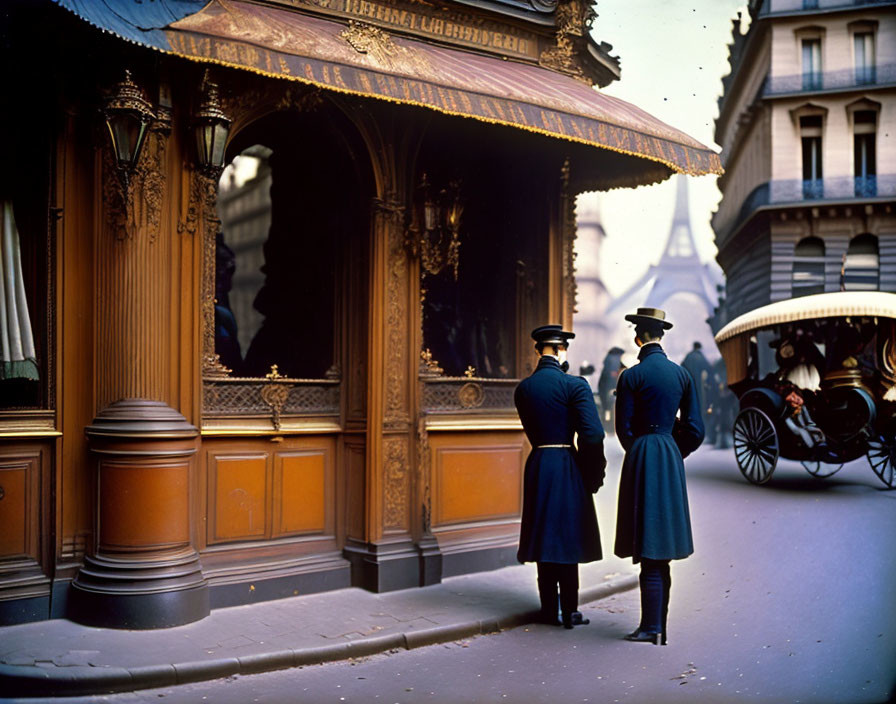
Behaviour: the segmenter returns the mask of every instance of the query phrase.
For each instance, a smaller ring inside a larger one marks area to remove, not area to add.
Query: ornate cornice
[[[592,23],[596,15],[590,0],[563,0],[558,6],[556,12],[556,24],[555,43],[540,54],[539,63],[544,67],[555,70],[587,83],[591,85],[592,81],[582,56],[587,53],[587,42]]]

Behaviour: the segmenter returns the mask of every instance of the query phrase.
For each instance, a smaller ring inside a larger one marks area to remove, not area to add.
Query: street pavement
[[[886,702],[896,690],[896,558],[896,492],[880,491],[866,461],[853,462],[829,480],[814,480],[797,464],[782,461],[769,486],[746,485],[734,464],[731,452],[704,447],[686,462],[697,553],[674,565],[669,647],[627,643],[620,638],[638,623],[638,591],[622,591],[582,606],[592,624],[572,630],[525,624],[527,612],[536,605],[533,569],[521,566],[448,580],[439,586],[382,595],[352,590],[216,611],[206,622],[160,632],[174,654],[190,642],[192,655],[204,636],[219,635],[205,643],[209,657],[224,661],[242,648],[256,655],[272,642],[258,643],[262,606],[284,632],[274,643],[280,650],[298,631],[341,643],[368,643],[367,648],[330,657],[333,662],[249,676],[253,669],[221,671],[219,679],[105,696],[71,698],[69,702],[381,702],[686,702]],[[632,584],[633,566],[613,558],[581,568],[586,598]],[[119,648],[119,666],[136,668],[152,654],[131,637],[150,639],[151,634],[92,630],[105,648]],[[621,451],[610,442],[610,476],[597,501],[605,552],[611,549],[617,476]],[[18,641],[20,662],[36,649],[55,656],[61,664],[77,661],[79,645],[63,655],[52,636],[53,621],[44,623],[45,640]],[[0,658],[9,661],[9,634],[22,626],[0,632]],[[295,660],[292,665],[322,660]]]

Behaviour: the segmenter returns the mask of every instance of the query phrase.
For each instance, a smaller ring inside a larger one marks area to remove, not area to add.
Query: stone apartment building
[[[723,197],[712,222],[719,251],[718,260],[727,276],[727,295],[713,322],[718,327],[737,315],[770,302],[808,294],[845,289],[896,291],[896,27],[896,3],[861,0],[750,0],[748,31],[742,32],[740,16],[735,22],[730,53],[731,73],[724,78],[715,135],[721,147],[725,174],[718,180]]]

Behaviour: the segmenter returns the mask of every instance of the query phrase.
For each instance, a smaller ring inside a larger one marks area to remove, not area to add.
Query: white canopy
[[[855,316],[896,318],[896,294],[892,293],[872,291],[846,291],[811,295],[779,301],[753,310],[740,316],[723,327],[715,336],[716,343],[721,343],[743,333],[783,323],[819,318]]]

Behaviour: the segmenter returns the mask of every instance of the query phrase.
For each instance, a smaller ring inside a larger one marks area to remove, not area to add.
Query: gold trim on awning
[[[369,25],[340,23],[286,9],[252,4],[241,0],[213,0],[203,9],[169,25],[163,30],[170,52],[192,60],[245,69],[263,75],[302,82],[331,90],[429,108],[440,112],[508,126],[658,162],[676,172],[696,175],[723,173],[717,153],[633,105],[604,94],[573,78],[530,64],[516,62],[396,36]]]

